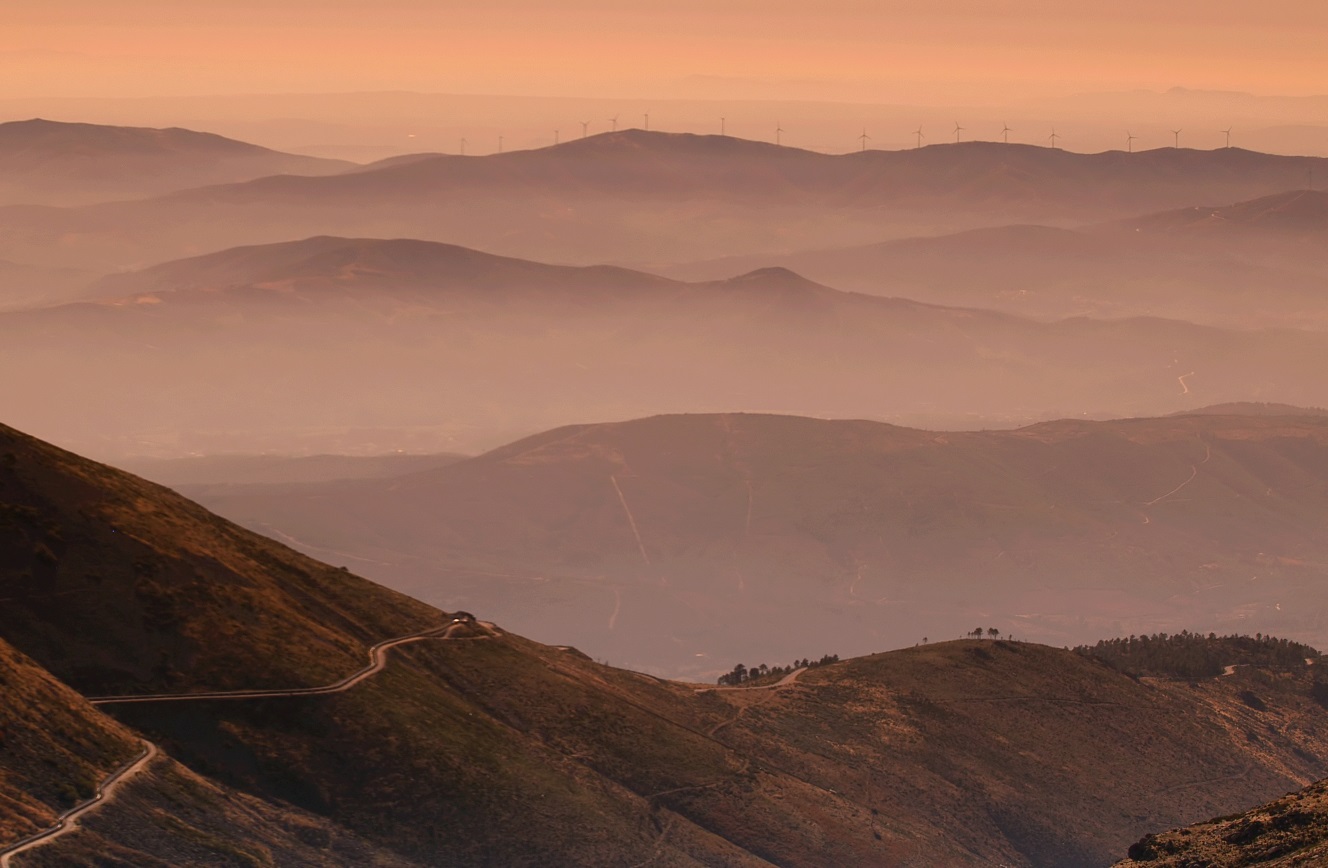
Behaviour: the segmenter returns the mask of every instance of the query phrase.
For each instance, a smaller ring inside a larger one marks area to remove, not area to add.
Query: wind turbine
[[[466,152],[467,139],[464,137],[460,139],[460,153],[463,157]]]
[[[589,120],[580,122],[583,129],[583,134],[582,138],[587,137],[588,133]]]
[[[498,138],[498,153],[503,153],[503,146],[504,138],[501,134]]]
[[[560,131],[556,129],[554,130],[555,137],[555,145],[558,145],[560,141]]]
[[[871,138],[866,132],[864,127],[862,135],[859,138],[861,142],[861,149],[864,153],[865,151],[867,141]]]
[[[618,120],[618,115],[608,119],[612,126],[611,129],[615,133]]]
[[[1056,142],[1059,137],[1055,130],[1054,126],[1049,138],[1051,145],[1051,149],[1056,149]]]
[[[966,129],[962,128],[956,120],[954,132],[956,144],[960,142],[960,133]]]
[[[1228,126],[1228,128],[1219,132],[1223,132],[1226,138],[1225,146],[1228,150],[1231,146],[1230,139],[1232,128]]]
[[[720,121],[721,119],[721,136],[726,136],[726,118],[721,115]]]
[[[1137,138],[1133,136],[1131,132],[1127,130],[1127,152],[1132,153],[1132,143]]]
[[[920,149],[922,141],[924,137],[923,132],[920,126],[915,132],[916,140],[917,142],[916,147]]]
[[[782,141],[782,134],[784,131],[781,123],[777,121],[776,136],[776,142],[777,146],[781,145]]]
[[[1172,130],[1174,138],[1174,147],[1178,149],[1179,147],[1179,134],[1183,131],[1180,129],[1175,129],[1177,130]]]
[[[649,125],[649,112],[644,113],[644,130],[648,132],[650,128]]]
[[[1008,127],[1008,124],[1003,124],[1003,128],[1002,132],[1003,138],[1003,143],[1008,144],[1008,133],[1014,130]]]

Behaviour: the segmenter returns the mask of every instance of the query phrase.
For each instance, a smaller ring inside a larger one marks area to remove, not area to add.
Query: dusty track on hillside
[[[139,756],[118,768],[99,784],[93,797],[62,813],[55,824],[0,851],[0,868],[9,868],[13,857],[24,852],[46,845],[77,829],[79,819],[86,814],[112,801],[119,787],[144,771],[161,752],[152,742],[142,740],[143,750]]]
[[[379,642],[368,649],[369,662],[365,667],[332,684],[308,688],[244,691],[219,691],[199,693],[115,696],[88,698],[90,703],[97,706],[130,703],[261,699],[335,694],[347,691],[386,668],[388,651],[403,644],[429,639],[459,640],[491,638],[494,628],[486,623],[480,625],[489,635],[456,639],[451,634],[465,622],[454,621],[445,625]],[[120,786],[146,769],[161,753],[155,744],[143,739],[144,750],[139,756],[112,772],[98,787],[94,797],[61,814],[55,824],[22,840],[0,850],[0,868],[10,868],[12,856],[45,845],[78,828],[78,819],[112,800]]]
[[[88,698],[90,703],[97,706],[130,703],[277,698],[332,694],[344,692],[384,669],[387,661],[387,652],[400,645],[432,638],[451,639],[451,633],[460,626],[460,622],[454,622],[443,626],[380,642],[370,648],[368,652],[369,662],[365,667],[338,681],[328,685],[306,688],[200,692],[192,693],[110,696]]]

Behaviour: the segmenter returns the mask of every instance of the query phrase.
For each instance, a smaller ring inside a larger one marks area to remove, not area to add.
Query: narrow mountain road
[[[121,786],[145,770],[159,754],[158,748],[153,743],[143,740],[143,752],[138,757],[115,770],[99,785],[93,797],[61,814],[54,825],[5,848],[0,850],[0,868],[10,868],[12,858],[19,854],[50,843],[78,828],[78,820],[86,814],[112,801]]]
[[[129,695],[97,697],[89,698],[89,702],[96,706],[133,703],[278,698],[333,694],[346,691],[383,670],[386,665],[388,651],[401,645],[432,638],[450,639],[453,631],[461,626],[462,622],[453,622],[444,626],[429,629],[418,633],[383,641],[371,647],[368,652],[369,662],[365,667],[338,681],[328,685],[305,688],[202,692],[174,694]]]
[[[492,625],[474,622],[488,632],[489,636],[454,639],[451,633],[470,622],[454,620],[445,625],[377,643],[368,650],[369,662],[365,667],[332,684],[309,688],[239,691],[219,691],[199,693],[114,696],[90,698],[89,702],[96,706],[148,702],[261,699],[333,694],[347,691],[386,668],[388,651],[404,644],[429,639],[463,640],[488,638],[495,633]],[[0,850],[0,868],[10,868],[12,856],[48,843],[78,828],[77,819],[111,801],[120,786],[147,768],[160,752],[155,744],[143,739],[144,750],[140,756],[114,771],[100,784],[94,797],[63,813],[53,826]]]

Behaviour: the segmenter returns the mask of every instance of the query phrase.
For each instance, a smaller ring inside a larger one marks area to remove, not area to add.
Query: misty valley
[[[0,868],[39,866],[1131,866],[1328,865],[1328,521],[1328,192],[1327,158],[1226,147],[1127,147],[1088,154],[1002,135],[905,145],[829,152],[736,135],[650,129],[647,117],[541,146],[425,154],[398,143],[369,159],[275,149],[201,129],[30,119],[0,124]],[[353,115],[323,135],[386,135],[387,95],[377,115]]]

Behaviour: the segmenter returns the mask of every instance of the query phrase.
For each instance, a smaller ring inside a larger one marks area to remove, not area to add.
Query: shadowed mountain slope
[[[586,419],[614,419],[664,412],[767,412],[887,419],[925,424],[1006,425],[1065,415],[1154,415],[1222,401],[1258,400],[1310,405],[1327,403],[1328,338],[1314,332],[1221,330],[1161,319],[1033,321],[1005,314],[840,292],[775,267],[712,283],[685,283],[618,268],[549,266],[420,240],[318,239],[230,251],[103,280],[98,302],[0,314],[0,367],[17,373],[0,383],[0,396],[13,421],[48,438],[104,456],[258,452],[479,451],[523,434]]]
[[[53,823],[59,812],[92,795],[98,782],[116,767],[140,753],[137,739],[123,727],[95,711],[82,697],[0,639],[0,689],[4,690],[0,710],[0,825],[0,845],[6,845]],[[10,611],[7,600],[3,611],[8,619]]]
[[[220,185],[139,201],[64,210],[0,209],[0,256],[38,263],[68,262],[71,252],[58,240],[74,231],[81,237],[76,264],[110,271],[237,245],[322,234],[421,238],[454,242],[514,255],[581,263],[611,261],[658,262],[685,261],[739,253],[775,253],[1016,222],[1095,222],[1210,201],[1241,201],[1301,186],[1311,167],[1328,171],[1328,160],[1259,154],[1237,149],[1207,152],[1180,149],[1087,155],[1030,146],[975,142],[892,152],[878,151],[832,156],[732,138],[629,130],[598,135],[550,148],[485,156],[427,156],[329,177],[271,177],[233,185]]]
[[[215,135],[176,128],[154,129],[33,120],[0,123],[0,202],[8,204],[57,205],[75,206],[120,199],[136,199],[209,184],[241,182],[268,175],[287,174],[326,175],[352,168],[350,163],[279,152]]]
[[[851,654],[967,632],[975,622],[1062,645],[1122,634],[1188,629],[1264,631],[1321,644],[1328,640],[1321,588],[1327,554],[1320,529],[1328,518],[1328,423],[1321,417],[1188,416],[1106,422],[1053,422],[1013,431],[935,433],[875,423],[750,415],[696,415],[560,428],[445,468],[391,479],[283,489],[235,487],[197,493],[211,508],[320,556],[355,565],[381,581],[441,605],[491,612],[514,629],[545,640],[573,642],[597,656],[659,671],[716,674],[756,654],[768,662],[833,651]]]
[[[0,425],[0,553],[5,617],[0,620],[0,636],[34,657],[57,676],[81,690],[95,694],[322,684],[363,665],[362,645],[386,636],[408,633],[434,623],[435,613],[425,605],[304,557],[233,526],[164,488],[71,455]],[[243,643],[226,639],[243,632]]]

